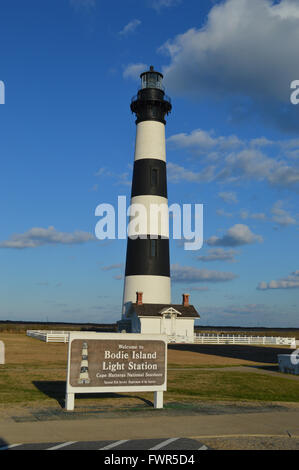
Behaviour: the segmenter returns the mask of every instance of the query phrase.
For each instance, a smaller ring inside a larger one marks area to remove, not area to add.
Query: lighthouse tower
[[[141,74],[141,86],[136,96],[132,98],[131,109],[136,116],[136,137],[133,176],[131,196],[131,210],[129,223],[123,299],[122,318],[117,322],[118,331],[130,333],[153,334],[160,334],[167,335],[169,342],[185,342],[192,343],[194,339],[194,322],[199,316],[194,306],[189,304],[189,294],[183,294],[182,304],[171,304],[170,268],[169,253],[169,221],[167,191],[165,138],[165,117],[171,110],[172,106],[169,98],[165,95],[162,83],[163,75],[151,66],[149,70]]]
[[[131,304],[136,302],[136,294],[142,295],[143,302],[154,304],[171,304],[169,248],[169,229],[166,168],[165,133],[165,117],[171,110],[172,106],[169,98],[165,95],[162,82],[163,75],[151,66],[149,70],[140,75],[141,83],[137,96],[133,97],[131,104],[131,110],[136,116],[136,137],[133,174],[131,197],[131,205],[141,205],[145,209],[139,215],[147,218],[146,233],[140,233],[136,238],[129,228],[128,235],[122,314],[124,319]],[[150,222],[150,208],[154,205],[164,207],[159,214],[159,223],[155,224]],[[140,227],[141,232],[144,226],[141,220]]]

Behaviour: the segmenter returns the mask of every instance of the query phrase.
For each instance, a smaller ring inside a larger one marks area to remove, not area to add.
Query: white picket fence
[[[67,343],[69,339],[69,331],[62,331],[56,330],[58,331],[50,330],[27,330],[26,332],[27,336],[29,336],[42,341],[49,342],[60,342]]]
[[[229,335],[200,334],[199,334],[194,334],[194,343],[199,344],[251,344],[274,345],[287,345],[291,346],[295,344],[296,346],[296,342],[295,338],[285,337],[279,337],[257,336]]]
[[[234,335],[194,334],[194,341],[186,336],[168,336],[168,342],[172,343],[219,344],[244,344],[278,345],[284,345],[296,348],[296,342],[295,338],[285,337],[252,336]],[[60,342],[67,343],[69,339],[69,335],[70,331],[36,330],[27,330],[26,335],[47,342]]]

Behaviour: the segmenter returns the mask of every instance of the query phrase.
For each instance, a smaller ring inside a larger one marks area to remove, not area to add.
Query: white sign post
[[[75,393],[145,392],[154,391],[154,408],[163,408],[163,393],[167,388],[167,337],[162,335],[152,335],[117,333],[70,333],[69,339],[67,377],[65,406],[66,410],[73,410],[75,405]]]

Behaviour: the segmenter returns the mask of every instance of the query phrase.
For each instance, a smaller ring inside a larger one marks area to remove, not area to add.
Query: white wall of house
[[[187,337],[191,341],[193,341],[194,335],[194,318],[178,318],[174,316],[164,317],[140,317],[140,333],[145,334],[165,334],[169,336],[174,336]],[[133,321],[132,324],[133,327]]]
[[[160,321],[161,321],[160,317],[140,317],[141,330],[140,333],[145,334],[161,334],[160,327]]]
[[[194,336],[194,319],[192,318],[180,318],[177,322],[177,335],[187,336],[193,340]]]

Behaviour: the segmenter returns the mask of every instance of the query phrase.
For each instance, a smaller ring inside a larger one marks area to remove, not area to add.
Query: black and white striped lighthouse
[[[167,190],[166,160],[165,141],[165,117],[171,110],[172,106],[169,98],[165,95],[162,82],[163,75],[151,66],[149,70],[140,75],[141,83],[137,96],[133,97],[131,104],[131,110],[136,116],[136,137],[131,199],[131,205],[141,205],[145,208],[142,215],[147,218],[146,233],[140,233],[137,237],[128,232],[126,263],[123,300],[123,315],[124,317],[129,306],[136,301],[136,293],[142,293],[144,303],[159,304],[171,304],[171,298],[169,248],[169,228]],[[164,207],[159,216],[159,223],[150,225],[150,208],[154,205]],[[145,226],[141,222],[140,227]]]

